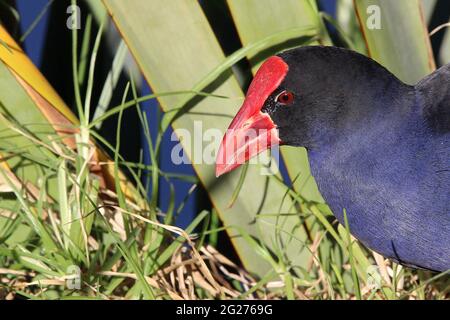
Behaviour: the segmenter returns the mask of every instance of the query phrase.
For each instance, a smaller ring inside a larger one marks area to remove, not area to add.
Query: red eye
[[[284,91],[283,91],[277,96],[275,100],[279,103],[283,105],[287,105],[292,103],[294,99],[294,94],[291,92],[286,90]]]

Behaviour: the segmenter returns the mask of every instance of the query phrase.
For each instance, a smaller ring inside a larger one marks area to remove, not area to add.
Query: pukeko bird
[[[339,221],[344,222],[344,208],[347,214],[351,233],[368,247],[388,258],[408,266],[438,271],[450,270],[450,65],[445,66],[429,75],[413,86],[405,84],[374,60],[349,50],[333,47],[312,46],[293,49],[269,58],[261,65],[250,86],[243,104],[223,138],[218,154],[216,172],[218,176],[235,168],[257,154],[277,144],[307,148],[312,173],[324,198]]]

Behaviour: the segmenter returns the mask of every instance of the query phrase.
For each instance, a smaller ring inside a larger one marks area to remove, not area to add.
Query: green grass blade
[[[347,233],[348,250],[349,254],[349,258],[351,267],[351,271],[353,282],[353,283],[355,294],[358,300],[361,300],[361,293],[359,281],[356,270],[355,262],[353,254],[353,247],[351,239],[350,230],[346,211],[344,208],[344,216],[345,226]]]
[[[95,120],[104,114],[111,100],[114,90],[115,89],[124,65],[126,56],[128,52],[128,50],[123,40],[122,40],[119,45],[113,60],[111,69],[108,74],[106,79],[100,96],[99,101],[94,113],[93,120]],[[98,122],[95,129],[100,129],[102,122]]]
[[[63,239],[65,248],[67,249],[69,245],[68,236],[69,238],[71,225],[70,223],[72,219],[70,209],[68,203],[68,199],[69,199],[67,191],[68,189],[67,184],[66,171],[65,161],[61,161],[61,163],[58,169],[58,195],[59,205],[60,211],[59,211],[62,230],[63,232]]]

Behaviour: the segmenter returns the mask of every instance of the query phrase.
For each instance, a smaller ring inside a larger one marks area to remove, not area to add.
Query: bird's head
[[[317,46],[293,49],[267,59],[258,70],[249,88],[243,104],[224,136],[218,154],[216,166],[216,176],[220,175],[236,168],[251,158],[275,145],[281,144],[295,146],[301,146],[312,149],[331,143],[350,130],[349,126],[362,122],[370,106],[366,102],[383,93],[387,84],[393,82],[400,83],[395,77],[374,61],[354,52],[333,47],[321,47]]]

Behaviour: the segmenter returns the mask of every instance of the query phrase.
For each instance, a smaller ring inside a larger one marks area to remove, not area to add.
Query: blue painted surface
[[[159,187],[159,206],[162,211],[166,212],[171,201],[175,200],[175,212],[184,201],[189,190],[193,184],[181,181],[177,179],[170,179],[168,182],[165,178],[160,178]],[[172,173],[188,175],[195,175],[192,165],[186,164],[175,165],[171,160],[171,150],[179,141],[170,141],[173,131],[170,127],[165,133],[162,141],[160,157],[159,160],[160,170],[167,173]],[[196,204],[196,192],[194,191],[188,198],[179,214],[175,224],[183,228],[187,227],[197,213]],[[157,134],[159,106],[157,100],[153,99],[142,104],[143,109],[147,116],[151,133],[153,145]],[[144,154],[144,164],[151,164],[150,154],[145,136],[142,136],[143,149],[147,151]],[[151,94],[151,90],[146,84],[141,91],[143,95]],[[171,195],[170,187],[171,183],[175,192]],[[149,198],[153,190],[149,189]],[[174,199],[170,199],[173,195]],[[147,179],[151,178],[148,175]]]
[[[336,11],[336,0],[320,0],[319,2],[321,10],[333,16],[334,18]]]
[[[168,172],[189,175],[195,176],[195,173],[191,164],[185,164],[175,165],[171,160],[171,150],[179,141],[171,141],[172,129],[168,129],[164,135],[160,160],[160,164],[161,168],[164,172]],[[194,193],[190,195],[185,204],[183,209],[180,213],[176,223],[179,227],[187,227],[198,212],[196,204],[197,204],[196,199],[197,192],[194,191]],[[172,183],[175,190],[175,205],[176,211],[187,195],[189,190],[192,186],[192,184],[174,179],[170,179],[170,183]],[[164,212],[167,208],[171,196],[169,183],[164,179],[160,179],[160,198],[161,208]]]
[[[27,53],[33,62],[38,66],[40,66],[43,46],[45,40],[45,36],[47,28],[48,15],[49,11],[48,10],[44,16],[25,40],[24,46]],[[43,9],[47,3],[47,0],[16,0],[17,8],[20,15],[20,25],[22,32],[25,32]]]

